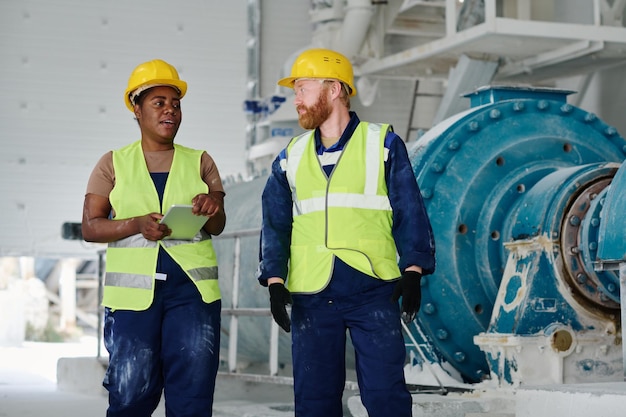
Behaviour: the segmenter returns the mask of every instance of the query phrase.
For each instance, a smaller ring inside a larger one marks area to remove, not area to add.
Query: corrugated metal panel
[[[188,95],[183,100],[184,120],[177,137],[177,143],[207,150],[215,158],[223,176],[244,171],[244,135],[246,120],[241,106],[245,95],[246,60],[245,49],[246,27],[246,3],[191,0],[177,4],[160,0],[123,1],[69,0],[45,1],[4,0],[0,6],[0,88],[3,98],[0,102],[0,207],[0,255],[27,255],[43,257],[87,255],[93,252],[94,246],[61,239],[61,224],[66,221],[80,222],[85,185],[92,168],[102,154],[139,138],[139,131],[122,98],[128,76],[137,63],[161,57],[178,67],[182,79],[189,83]]]

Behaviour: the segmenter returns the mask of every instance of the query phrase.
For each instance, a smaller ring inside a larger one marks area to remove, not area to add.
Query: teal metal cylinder
[[[437,271],[425,278],[419,324],[436,353],[457,369],[467,382],[478,382],[490,372],[483,353],[473,342],[473,336],[487,330],[506,259],[505,243],[540,231],[532,229],[545,223],[546,212],[531,212],[526,220],[516,216],[524,199],[546,177],[560,171],[583,165],[624,161],[626,142],[617,132],[594,115],[567,103],[569,91],[539,88],[485,87],[467,95],[474,107],[444,121],[430,130],[409,148],[409,154],[433,227],[437,249]],[[445,339],[438,337],[444,329],[447,335]],[[552,213],[548,215],[559,216],[564,213]]]

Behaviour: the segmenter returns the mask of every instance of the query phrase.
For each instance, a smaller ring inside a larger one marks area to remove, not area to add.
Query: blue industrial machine
[[[626,154],[626,140],[594,115],[566,103],[569,91],[533,88],[487,87],[468,94],[472,109],[451,117],[429,131],[410,148],[410,157],[433,225],[437,247],[437,271],[423,281],[422,309],[419,314],[419,325],[424,332],[415,332],[437,357],[450,363],[469,382],[477,382],[489,376],[496,377],[504,384],[622,380],[619,277],[613,268],[598,268],[598,247],[621,247],[621,253],[612,256],[619,263],[624,257],[624,226],[620,217],[611,228],[604,228],[610,194],[614,196],[611,203],[624,209],[624,201],[610,184]]]
[[[465,382],[475,382],[494,377],[504,384],[610,381],[623,379],[620,314],[620,281],[617,270],[626,258],[623,215],[626,211],[626,199],[618,197],[626,187],[626,168],[619,168],[626,155],[626,140],[594,115],[567,103],[568,90],[504,86],[481,88],[467,95],[472,107],[438,124],[409,146],[409,154],[433,226],[437,249],[436,273],[423,279],[422,305],[417,322],[410,327],[411,339],[418,341],[428,361],[448,363],[458,371]],[[228,232],[260,228],[260,195],[266,179],[258,178],[251,182],[233,185],[227,189]],[[258,235],[242,238],[241,278],[247,282],[240,293],[242,306],[268,306],[267,290],[260,288],[253,278],[258,252]],[[241,326],[247,340],[241,354],[251,357],[267,355],[267,339],[260,336],[270,330],[266,319],[252,318]],[[227,281],[232,269],[233,244],[216,240],[225,293],[233,292]],[[283,336],[280,349],[284,363],[289,356],[289,339]]]

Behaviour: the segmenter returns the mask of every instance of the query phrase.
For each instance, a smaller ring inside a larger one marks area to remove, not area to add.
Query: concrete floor
[[[106,398],[101,395],[88,395],[61,391],[57,389],[56,374],[57,358],[64,356],[86,356],[95,354],[95,341],[91,347],[88,340],[81,343],[36,343],[24,342],[21,346],[7,347],[0,347],[0,417],[14,417],[65,416],[69,417],[91,415],[105,415],[106,405]]]
[[[24,342],[20,347],[0,347],[0,417],[68,417],[105,416],[107,405],[106,393],[100,384],[104,371],[101,362],[96,359],[97,338],[85,338],[79,343],[42,343]],[[226,375],[219,375],[216,387],[213,417],[294,417],[292,386],[253,382]],[[429,394],[414,395],[414,415],[429,417],[433,415],[440,417],[464,417],[467,412],[480,412],[485,410],[485,405],[474,400],[448,394],[445,398]],[[345,390],[344,395],[344,417],[366,417],[367,413],[361,403],[356,391]],[[152,417],[165,417],[163,400]],[[433,381],[420,380],[428,384]]]
[[[85,338],[79,343],[42,343],[24,342],[21,346],[9,347],[0,347],[0,417],[71,417],[102,416],[106,415],[107,399],[104,389],[100,389],[100,380],[87,382],[80,393],[75,390],[67,390],[57,383],[57,368],[60,358],[84,358],[88,360],[95,358],[97,342],[95,338]],[[216,397],[213,416],[218,417],[232,417],[255,416],[280,417],[293,416],[291,386],[273,385],[254,386],[231,378],[219,378],[215,393]],[[152,417],[165,417],[163,400]]]
[[[101,365],[96,359],[96,338],[85,338],[79,343],[41,343],[25,342],[19,347],[0,347],[0,417],[69,417],[106,416],[107,400],[98,372],[102,372]],[[559,416],[578,417],[626,417],[626,381],[616,383],[567,385],[543,387],[525,387],[517,390],[479,389],[463,393],[449,393],[444,396],[420,392],[413,394],[413,417],[549,417]],[[292,386],[246,381],[236,377],[219,375],[216,387],[213,417],[294,417]],[[367,416],[355,392],[345,391],[344,417],[363,417]],[[68,382],[57,381],[57,375],[64,375],[63,363],[67,359],[77,374],[72,389],[67,389]],[[152,417],[165,417],[163,400]],[[421,384],[425,375],[418,375]]]

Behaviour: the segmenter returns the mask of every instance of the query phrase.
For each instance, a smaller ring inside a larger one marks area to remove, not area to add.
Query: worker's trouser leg
[[[357,314],[351,314],[347,319],[351,339],[355,349],[355,355],[357,375],[361,400],[368,412],[369,417],[383,417],[387,416],[402,417],[412,417],[412,398],[406,385],[404,374],[404,368],[406,357],[406,349],[402,332],[400,317],[400,311],[397,303],[391,303],[387,297],[365,307]]]
[[[164,390],[167,417],[211,417],[216,373],[219,365],[220,325],[221,301],[204,304],[194,286],[193,291],[158,291],[153,304],[148,310],[139,312],[120,310],[112,312],[107,309],[105,317],[104,339],[106,347],[110,354],[110,361],[104,382],[109,394],[108,417],[150,417],[157,406]]]
[[[345,382],[345,359],[346,329],[348,329],[356,352],[356,369],[361,397],[370,417],[411,417],[412,401],[404,380],[405,347],[401,330],[399,306],[390,301],[389,297],[381,297],[358,306],[342,306],[339,301],[317,308],[301,308],[295,303],[292,309],[292,318],[295,408],[296,417],[342,417],[342,398]]]

